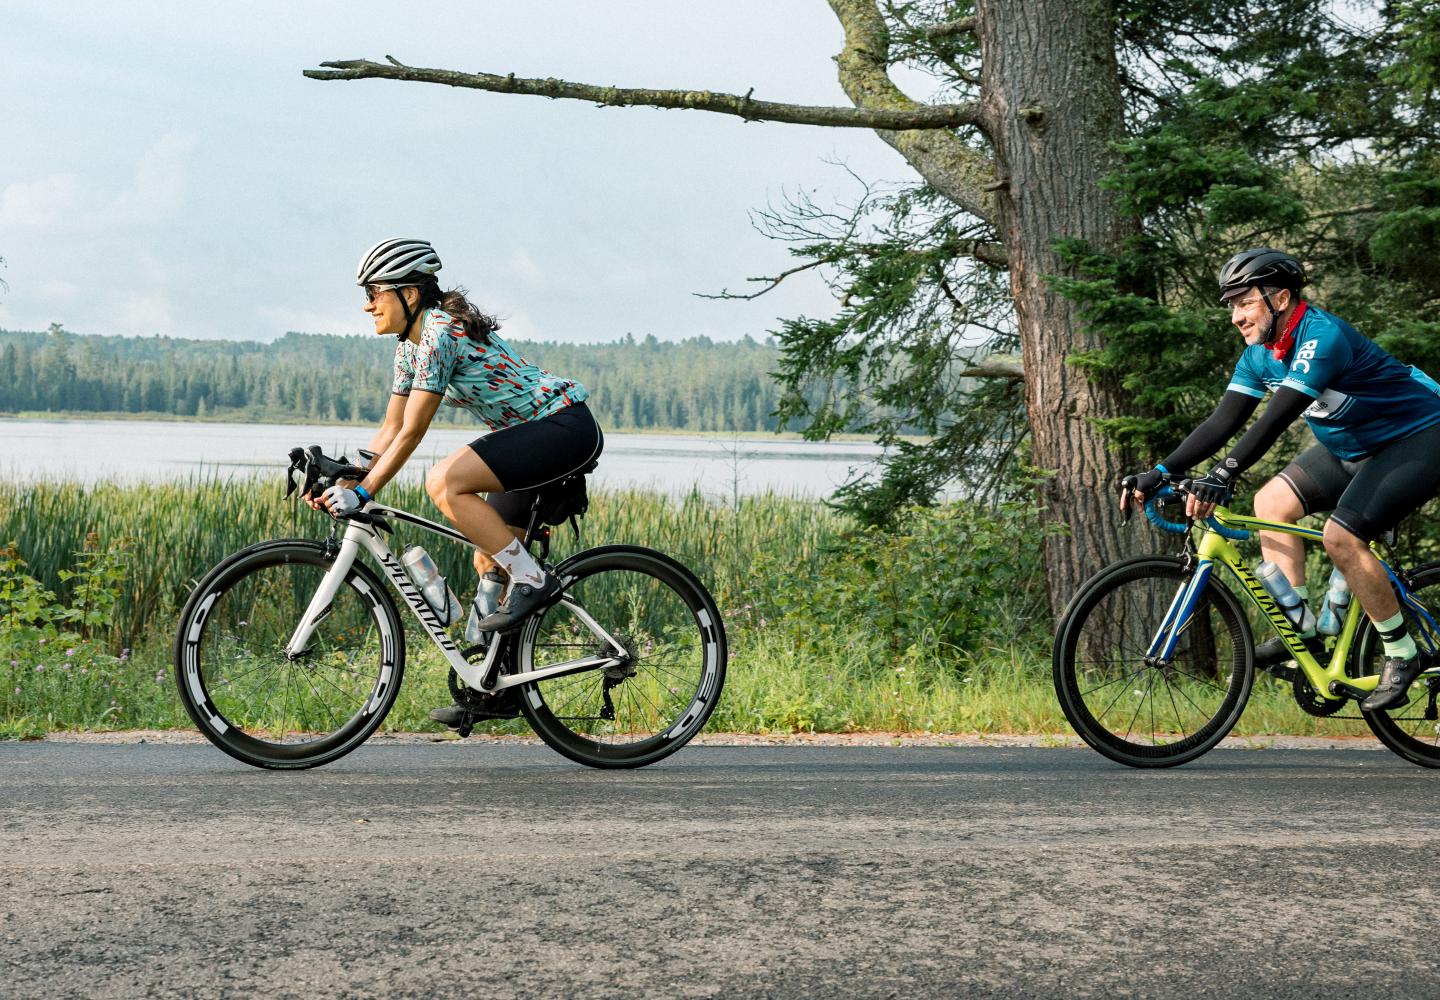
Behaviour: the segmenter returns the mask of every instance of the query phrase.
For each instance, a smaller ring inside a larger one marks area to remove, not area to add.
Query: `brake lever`
[[[287,499],[296,492],[297,486],[294,473],[303,467],[305,454],[302,448],[294,448],[289,451],[290,464],[286,471],[288,487],[284,495]]]

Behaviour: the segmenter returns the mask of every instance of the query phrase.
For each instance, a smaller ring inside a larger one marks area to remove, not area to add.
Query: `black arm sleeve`
[[[1235,391],[1227,391],[1210,417],[1200,424],[1171,455],[1166,457],[1161,463],[1172,476],[1180,476],[1199,460],[1215,452],[1241,428],[1259,404],[1259,398]]]
[[[1315,402],[1313,398],[1293,388],[1283,386],[1276,390],[1274,396],[1262,414],[1240,439],[1225,460],[1223,464],[1232,477],[1240,475],[1262,457],[1273,445],[1278,438],[1311,403]]]

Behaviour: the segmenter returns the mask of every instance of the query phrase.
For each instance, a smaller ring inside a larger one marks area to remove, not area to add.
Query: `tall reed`
[[[336,522],[283,495],[280,483],[193,478],[169,483],[87,487],[72,483],[0,484],[0,544],[14,541],[33,575],[67,604],[72,594],[60,571],[69,567],[92,531],[102,548],[122,551],[129,569],[116,610],[111,640],[116,647],[136,646],[145,635],[173,627],[174,616],[199,578],[226,555],[256,542],[279,537],[324,538]],[[766,551],[782,551],[799,565],[811,560],[844,529],[842,518],[818,503],[772,496],[743,498],[737,508],[709,503],[695,492],[677,499],[640,491],[595,491],[578,546],[567,524],[554,528],[552,560],[580,547],[615,542],[643,544],[669,553],[693,568],[723,607],[754,590],[754,567]],[[401,527],[390,544],[398,551],[404,544],[421,543],[432,553],[457,592],[468,597],[475,577],[466,548],[417,528]],[[396,483],[385,489],[384,502],[444,522],[419,483]]]

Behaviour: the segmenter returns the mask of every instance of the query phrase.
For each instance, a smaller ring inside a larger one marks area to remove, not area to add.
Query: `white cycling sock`
[[[518,540],[514,540],[504,549],[491,556],[505,571],[511,580],[506,592],[507,597],[511,587],[518,583],[524,583],[537,587],[544,583],[546,576],[544,569],[538,564]]]

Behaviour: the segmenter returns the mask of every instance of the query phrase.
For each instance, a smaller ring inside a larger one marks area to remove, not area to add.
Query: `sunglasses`
[[[367,303],[371,303],[381,294],[385,292],[407,287],[419,287],[413,284],[385,284],[383,285],[368,285],[364,286],[364,291]]]

